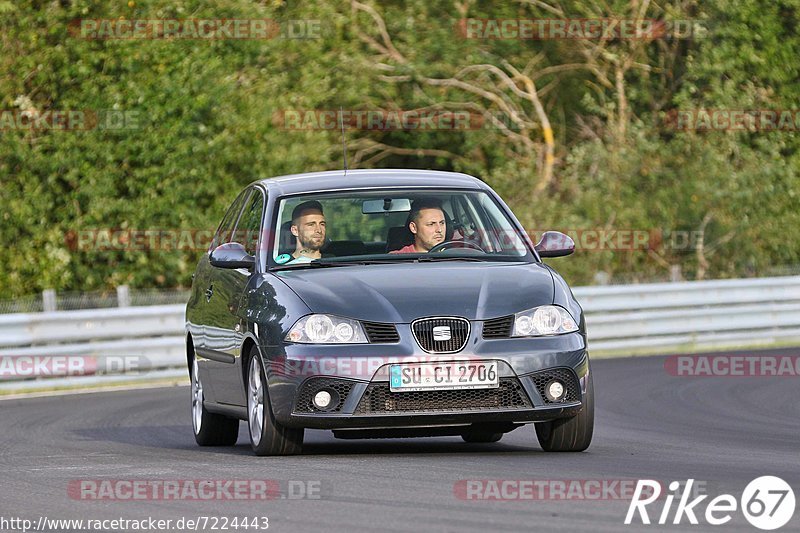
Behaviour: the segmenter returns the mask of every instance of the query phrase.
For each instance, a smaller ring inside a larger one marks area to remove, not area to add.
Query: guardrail
[[[579,287],[573,291],[585,310],[591,353],[602,355],[630,355],[659,352],[684,353],[730,348],[800,344],[800,276],[771,278],[589,287]],[[140,370],[181,367],[185,364],[184,331],[184,305],[155,306],[0,315],[0,362],[16,357],[65,355],[98,359],[140,356],[136,366]],[[0,381],[18,377],[5,372],[0,363]],[[98,365],[100,372],[115,367]]]
[[[43,375],[69,374],[67,366],[74,363],[82,373],[117,372],[121,370],[150,370],[174,367],[185,364],[184,316],[185,305],[151,306],[0,315],[0,381]],[[15,358],[25,358],[25,372],[20,372],[18,367],[11,364]],[[42,359],[57,356],[70,357],[70,362],[49,361]]]
[[[585,311],[591,352],[633,354],[661,352],[689,353],[704,350],[800,343],[800,276],[769,278],[650,284],[603,287],[581,287],[574,291]]]

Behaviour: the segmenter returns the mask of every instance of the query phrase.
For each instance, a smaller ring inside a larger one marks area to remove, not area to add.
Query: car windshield
[[[530,262],[535,260],[530,249],[503,208],[486,191],[472,190],[403,189],[398,191],[386,190],[353,191],[292,196],[280,199],[274,224],[277,230],[269,250],[269,261],[271,269],[308,268],[357,264],[378,264],[408,261],[507,261]]]

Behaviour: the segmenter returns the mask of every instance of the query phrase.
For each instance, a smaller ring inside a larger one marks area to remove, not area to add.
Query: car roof
[[[358,169],[346,171],[340,170],[297,174],[274,177],[256,181],[272,193],[280,196],[284,195],[311,192],[321,192],[354,189],[393,187],[426,187],[472,189],[490,189],[487,185],[479,179],[469,175],[455,172],[409,169]]]

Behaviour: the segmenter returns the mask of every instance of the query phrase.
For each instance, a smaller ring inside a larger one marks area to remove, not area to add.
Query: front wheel
[[[291,455],[301,453],[304,434],[304,428],[288,428],[276,421],[269,403],[269,398],[264,371],[258,351],[255,347],[251,351],[248,369],[247,390],[247,400],[248,422],[251,446],[255,454],[260,456],[273,455]]]
[[[231,446],[235,444],[238,438],[239,420],[208,412],[204,406],[204,398],[203,385],[199,374],[196,356],[192,362],[191,383],[192,405],[192,419],[194,434],[197,444],[201,446]]]
[[[584,405],[578,415],[570,418],[552,420],[547,422],[535,423],[536,434],[541,447],[547,452],[581,452],[588,448],[592,440],[594,421],[594,394],[592,376],[591,371],[588,376],[587,388],[584,397]]]

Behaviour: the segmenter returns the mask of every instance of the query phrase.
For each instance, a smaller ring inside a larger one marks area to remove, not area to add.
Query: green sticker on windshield
[[[293,258],[290,254],[281,254],[275,258],[275,262],[279,264],[284,264],[288,262]]]

